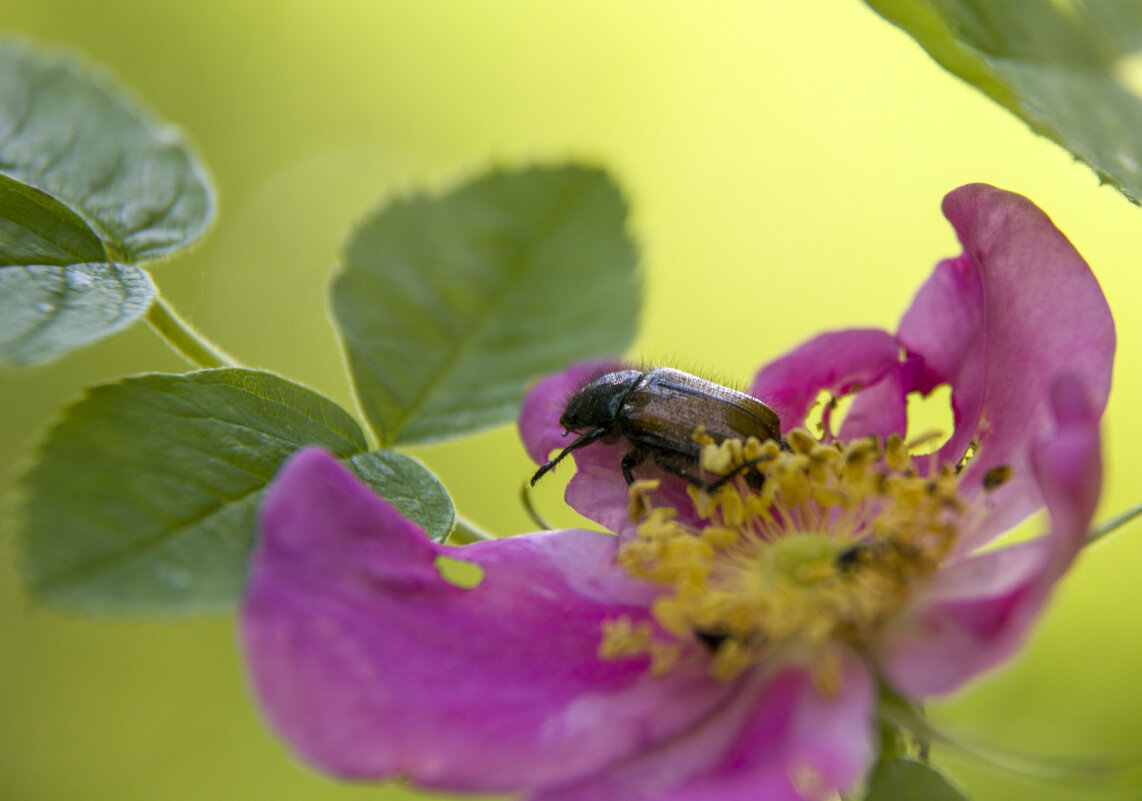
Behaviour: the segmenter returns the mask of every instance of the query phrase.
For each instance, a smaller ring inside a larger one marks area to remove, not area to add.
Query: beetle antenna
[[[551,530],[550,526],[543,519],[537,512],[532,501],[531,493],[534,480],[531,483],[525,482],[521,485],[520,498],[522,504],[526,512],[533,522],[543,530]]]

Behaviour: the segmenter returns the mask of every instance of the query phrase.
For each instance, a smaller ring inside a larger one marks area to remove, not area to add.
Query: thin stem
[[[197,331],[174,311],[161,296],[157,296],[146,314],[146,320],[155,332],[177,353],[196,367],[205,368],[239,366],[234,359],[212,343]]]
[[[457,515],[448,541],[453,544],[470,544],[476,542],[498,539],[492,534],[485,531],[470,521],[461,516]]]
[[[551,530],[551,528],[541,516],[537,512],[532,502],[531,491],[531,483],[525,480],[520,491],[520,500],[526,512],[535,524],[539,526],[541,530]]]
[[[1142,514],[1142,503],[1132,508],[1093,527],[1087,536],[1086,545],[1090,545],[1108,535],[1132,520]]]
[[[879,710],[880,719],[895,727],[909,731],[922,740],[944,746],[1006,772],[1035,779],[1085,783],[1107,783],[1137,779],[1140,773],[1140,766],[1135,760],[1110,757],[1073,758],[1056,756],[1044,757],[979,744],[956,738],[937,728],[915,710],[882,705]]]

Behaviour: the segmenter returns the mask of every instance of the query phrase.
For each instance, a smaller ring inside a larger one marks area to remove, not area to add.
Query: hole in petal
[[[947,384],[941,384],[925,397],[915,392],[909,394],[907,398],[908,442],[913,444],[909,451],[912,456],[920,456],[935,452],[949,439],[954,428],[954,418],[951,405],[951,387]]]
[[[472,589],[480,585],[484,578],[484,571],[482,567],[476,564],[441,555],[436,557],[434,564],[443,579],[453,585],[463,589]]]

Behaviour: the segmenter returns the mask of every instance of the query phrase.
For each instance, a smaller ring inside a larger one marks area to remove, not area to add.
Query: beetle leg
[[[626,453],[621,462],[621,470],[624,478],[628,486],[632,485],[635,481],[632,470],[645,459],[647,454],[645,448],[635,447]]]
[[[708,481],[703,478],[688,471],[677,462],[673,454],[667,453],[656,453],[655,459],[656,464],[664,470],[684,480],[693,486],[707,492],[712,492],[736,477],[743,474],[748,485],[756,490],[761,489],[765,480],[764,474],[755,469],[755,465],[761,462],[765,458],[747,461],[737,466],[727,474],[719,476],[712,481]]]
[[[757,464],[765,460],[765,456],[761,458],[747,461],[711,482],[706,483],[701,487],[707,491],[713,491],[730,480],[743,474],[747,484],[754,490],[759,490],[764,486],[765,475],[755,468]]]
[[[602,428],[595,428],[581,435],[554,458],[541,466],[532,477],[530,481],[532,487],[542,476],[551,470],[565,457],[575,450],[590,444],[608,434],[608,429]]]
[[[656,453],[654,459],[656,464],[664,470],[686,481],[690,484],[700,489],[707,490],[711,488],[710,484],[701,478],[687,471],[677,463],[670,453]]]

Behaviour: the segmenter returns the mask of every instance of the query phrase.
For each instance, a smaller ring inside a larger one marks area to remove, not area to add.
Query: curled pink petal
[[[862,386],[871,386],[900,368],[899,346],[893,336],[879,329],[853,329],[822,334],[768,364],[757,373],[749,392],[768,405],[778,414],[784,431],[801,426],[820,392],[827,390],[838,397],[849,393]],[[903,404],[902,396],[896,403]]]
[[[241,633],[253,685],[270,722],[301,756],[333,774],[353,778],[407,777],[425,787],[492,792],[578,780],[673,738],[710,714],[733,688],[711,682],[704,671],[676,670],[662,680],[648,676],[646,659],[600,660],[596,653],[604,622],[625,614],[634,621],[647,620],[651,589],[614,566],[615,536],[587,531],[550,532],[454,548],[436,545],[325,453],[311,448],[290,460],[272,485],[262,511],[262,531],[241,613]],[[465,590],[443,579],[434,563],[442,555],[479,565],[485,573],[479,586]]]
[[[755,801],[807,801],[849,791],[860,782],[872,758],[875,692],[863,663],[851,653],[842,659],[840,690],[833,696],[822,696],[807,673],[793,666],[769,676],[756,676],[721,707],[685,734],[658,748],[618,765],[594,781],[537,794],[532,801]]]
[[[1032,473],[1029,444],[1050,429],[1051,416],[1046,399],[1052,382],[1063,372],[1073,372],[1085,383],[1092,406],[1100,413],[1108,397],[1115,344],[1114,326],[1105,298],[1085,261],[1044,213],[1024,197],[979,183],[956,189],[945,198],[944,211],[965,247],[962,256],[940,264],[902,319],[897,337],[908,352],[922,361],[916,388],[925,391],[942,382],[952,386],[956,431],[940,452],[944,459],[957,462],[973,439],[979,448],[962,481],[965,488],[979,487],[986,472],[1003,463],[1013,468],[1012,479],[990,496],[994,515],[962,548],[968,551],[1017,522],[1043,503]]]
[[[837,435],[839,439],[846,441],[872,436],[883,440],[893,434],[905,436],[907,429],[907,409],[906,400],[908,389],[905,365],[901,365],[900,369],[891,371],[877,382],[857,393],[850,409],[843,421]]]
[[[940,571],[916,599],[910,611],[885,633],[879,657],[885,675],[897,690],[911,697],[948,693],[976,675],[1005,661],[1019,648],[1058,579],[1065,573],[1084,543],[1101,487],[1101,461],[1097,411],[1087,398],[1083,381],[1072,373],[1057,380],[1051,394],[1057,429],[1045,440],[1034,445],[1032,463],[1040,491],[1046,499],[1050,518],[1050,533],[1036,540],[964,558]]]

